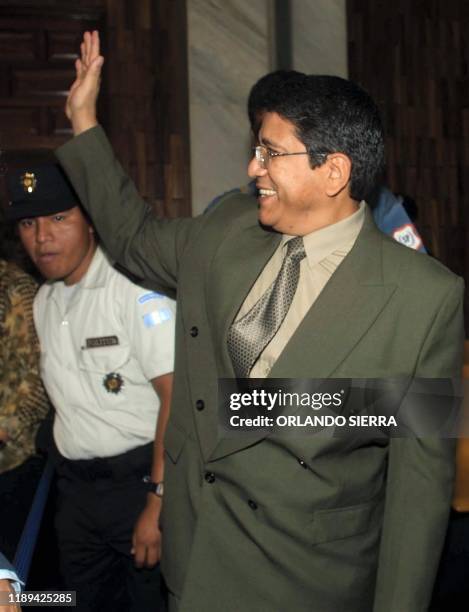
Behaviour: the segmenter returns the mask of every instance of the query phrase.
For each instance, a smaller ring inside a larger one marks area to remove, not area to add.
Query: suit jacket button
[[[190,330],[190,334],[193,338],[194,337],[198,336],[199,331],[198,328],[199,327],[193,326]]]
[[[205,479],[209,484],[213,484],[214,483],[216,479],[214,474],[210,472],[206,472],[205,475]]]
[[[204,410],[205,405],[203,400],[202,399],[198,399],[195,404],[197,410],[200,411]]]
[[[257,510],[258,506],[253,500],[248,500],[248,504],[251,509],[253,510]]]
[[[308,467],[306,463],[306,462],[299,458],[298,459],[297,458],[299,465],[305,469],[308,469]]]

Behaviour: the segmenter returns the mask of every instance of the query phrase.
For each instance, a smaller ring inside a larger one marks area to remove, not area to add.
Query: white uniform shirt
[[[88,271],[66,300],[64,282],[47,283],[41,287],[34,301],[34,318],[41,346],[41,372],[46,389],[55,408],[54,437],[60,453],[70,459],[85,459],[117,455],[154,440],[159,401],[150,380],[174,370],[175,302],[160,294],[140,287],[113,268],[103,251],[98,247]]]

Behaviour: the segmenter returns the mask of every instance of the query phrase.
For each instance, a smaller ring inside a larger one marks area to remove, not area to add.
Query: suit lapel
[[[394,292],[395,286],[385,284],[383,278],[382,247],[383,236],[375,227],[369,212],[362,230],[352,250],[333,275],[314,304],[310,309],[271,370],[269,377],[310,378],[325,378],[332,376],[334,372],[372,325]]]
[[[370,211],[367,211],[364,225],[353,248],[333,275],[295,332],[276,362],[270,373],[269,378],[325,378],[330,377],[372,325],[388,302],[395,290],[395,285],[385,285],[383,277],[382,246],[383,236],[375,226]],[[221,439],[211,457],[212,460],[216,459],[251,445],[264,438],[265,434],[255,434],[251,436]],[[226,332],[223,338],[226,348]],[[237,302],[242,303],[243,298]]]

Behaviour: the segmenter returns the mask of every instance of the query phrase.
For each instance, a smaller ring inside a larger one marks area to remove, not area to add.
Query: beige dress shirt
[[[300,265],[300,276],[297,289],[288,313],[276,334],[265,348],[254,365],[250,373],[250,378],[263,378],[267,376],[274,364],[306,314],[318,297],[326,284],[353,246],[364,222],[365,214],[365,203],[361,202],[358,211],[345,219],[304,236],[304,243],[306,254]],[[236,320],[245,315],[261,297],[278,275],[286,252],[286,244],[293,236],[283,235],[281,242],[248,294],[239,311]]]

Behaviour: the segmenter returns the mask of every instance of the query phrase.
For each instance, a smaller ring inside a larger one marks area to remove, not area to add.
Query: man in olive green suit
[[[262,121],[257,151],[248,168],[260,191],[258,200],[239,194],[227,196],[212,213],[195,219],[155,220],[118,164],[94,114],[102,59],[97,34],[87,34],[66,108],[77,136],[57,153],[106,245],[118,261],[134,273],[178,294],[177,350],[172,411],[165,438],[166,458],[162,514],[163,544],[162,566],[169,589],[172,609],[194,612],[312,611],[317,612],[419,612],[427,608],[446,526],[453,479],[453,445],[440,439],[282,437],[276,434],[220,437],[217,424],[218,379],[236,376],[228,340],[233,325],[279,274],[285,244],[291,236],[302,236],[305,251],[296,292],[286,317],[248,375],[275,378],[453,377],[459,375],[463,334],[461,312],[463,282],[431,258],[401,246],[377,231],[365,204],[360,202],[378,178],[383,161],[383,135],[376,108],[368,95],[349,82],[335,77],[301,77],[273,95]]]

